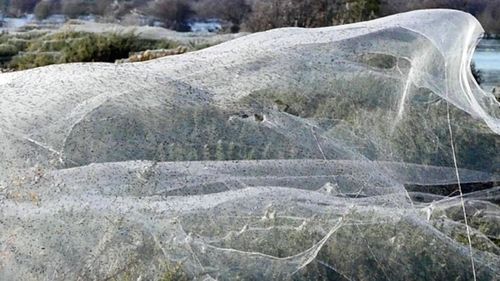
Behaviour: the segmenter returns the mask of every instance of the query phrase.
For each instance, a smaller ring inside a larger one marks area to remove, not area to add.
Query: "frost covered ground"
[[[351,25],[314,29],[285,28],[249,35],[200,51],[133,64],[80,63],[45,67],[0,75],[0,280],[443,280],[496,280],[500,278],[500,194],[499,103],[475,83],[469,67],[474,47],[483,30],[471,15],[451,10],[423,10]]]

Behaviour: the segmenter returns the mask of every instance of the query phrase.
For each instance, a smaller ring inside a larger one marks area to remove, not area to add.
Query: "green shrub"
[[[132,33],[120,34],[99,34],[83,32],[61,32],[53,34],[48,34],[37,32],[31,32],[27,34],[17,35],[11,38],[7,35],[0,36],[0,45],[4,42],[8,42],[9,48],[5,47],[5,53],[15,57],[10,61],[9,66],[14,69],[20,70],[57,63],[84,62],[114,62],[119,59],[128,58],[131,53],[157,49],[171,49],[180,46],[177,42],[166,40],[161,40],[143,39]]]
[[[3,32],[1,33],[0,34],[0,44],[7,42],[9,38],[8,33],[4,32]]]
[[[47,35],[47,32],[45,31],[33,30],[24,32],[17,33],[15,34],[15,38],[23,39],[27,40],[31,40],[43,37],[43,36]]]
[[[7,42],[9,44],[15,46],[15,48],[19,51],[25,51],[27,48],[30,42],[29,40],[18,38],[12,37],[14,38],[9,38]]]
[[[9,68],[19,70],[23,70],[38,67],[54,64],[60,63],[61,59],[60,53],[54,52],[41,52],[37,53],[27,53],[18,55],[13,57],[9,64]]]
[[[7,43],[2,43],[4,44],[0,44],[0,57],[10,57],[15,55],[19,52],[18,51],[16,47],[12,45]]]

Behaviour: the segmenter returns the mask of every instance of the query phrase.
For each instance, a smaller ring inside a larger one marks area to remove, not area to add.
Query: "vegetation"
[[[240,26],[249,14],[251,11],[251,7],[249,3],[245,0],[220,0],[216,1],[210,0],[202,0],[195,3],[194,8],[197,17],[206,18],[218,18],[232,23],[230,28],[231,32],[239,32]]]
[[[194,19],[209,19],[216,18],[228,22],[231,31],[236,32],[242,26],[251,31],[260,31],[275,27],[292,26],[307,27],[326,26],[354,22],[417,9],[432,8],[448,8],[462,10],[470,13],[478,18],[489,34],[500,34],[500,21],[497,20],[500,14],[500,0],[424,0],[420,1],[394,0],[287,0],[149,0],[145,1],[135,0],[30,0],[0,0],[0,13],[18,17],[26,13],[34,13],[38,19],[43,19],[52,14],[62,13],[71,18],[92,14],[102,17],[108,20],[125,20],[133,14],[138,14],[155,17],[161,21],[166,27],[183,31],[187,30],[187,22]]]
[[[147,1],[121,0],[116,1],[106,0],[13,0],[8,4],[3,5],[4,12],[13,16],[19,16],[25,13],[30,13],[34,11],[38,19],[44,19],[50,14],[61,13],[70,18],[74,18],[84,15],[94,14],[107,18],[122,20],[134,13],[155,17],[161,21],[165,27],[181,31],[189,31],[188,22],[195,19],[211,19],[216,18],[229,23],[229,31],[238,32],[243,24],[249,31],[259,31],[277,27],[292,26],[307,27],[326,26],[359,21],[376,17],[379,13],[380,0],[294,0],[290,1],[280,0],[151,0]]]
[[[189,1],[183,0],[159,0],[150,2],[149,7],[148,7],[151,12],[151,14],[161,19],[166,27],[176,30],[181,31],[189,31],[189,26],[187,26],[187,22],[188,18],[192,16],[194,12],[191,5]]]
[[[192,280],[183,269],[181,264],[177,264],[173,265],[168,264],[166,267],[165,273],[162,275],[160,281],[187,281]]]
[[[4,44],[0,44],[0,57],[10,57],[16,55],[18,52],[17,48],[13,45],[8,43],[2,43]]]
[[[466,11],[477,17],[489,34],[500,34],[500,21],[497,20],[500,14],[500,0],[425,0],[419,1],[397,0],[262,0],[149,0],[145,1],[135,0],[21,0],[0,0],[0,13],[18,17],[26,13],[34,13],[38,19],[43,19],[52,14],[63,14],[71,18],[92,14],[99,16],[107,20],[127,21],[132,15],[137,14],[156,18],[162,22],[165,27],[181,31],[188,31],[187,23],[191,20],[218,19],[228,22],[230,31],[237,32],[243,27],[250,31],[260,31],[272,28],[288,26],[308,27],[327,26],[355,22],[373,18],[417,9],[432,8],[448,8]]]
[[[474,62],[472,62],[471,65],[471,71],[476,81],[479,85],[483,82],[482,72],[478,69],[477,68]]]
[[[253,212],[244,216],[234,216],[234,206],[223,205],[219,208],[207,209],[203,212],[178,214],[176,225],[195,239],[196,243],[175,244],[165,241],[163,236],[139,232],[134,229],[125,234],[117,230],[113,237],[108,240],[102,250],[94,254],[97,261],[115,261],[114,267],[109,265],[106,278],[98,270],[103,267],[98,263],[90,270],[81,271],[81,280],[106,280],[121,281],[144,280],[179,281],[198,279],[209,275],[220,280],[427,280],[458,280],[470,280],[472,276],[469,256],[459,200],[456,205],[437,210],[428,224],[426,218],[411,210],[405,210],[357,205],[348,210],[332,208],[324,212],[316,212],[312,215],[309,208],[298,205],[294,211],[302,215],[290,216],[286,210],[258,204]],[[498,255],[498,249],[487,239],[498,234],[498,222],[493,219],[485,231],[470,222],[473,233],[473,254],[478,266],[476,272],[478,280],[495,280],[495,269],[487,264],[487,260],[493,260],[490,255]],[[491,207],[483,201],[476,203],[471,212],[483,212],[485,218]],[[238,207],[244,208],[256,203],[251,199],[247,204],[243,198]],[[314,249],[318,249],[317,255],[302,268],[306,258],[313,257]],[[142,243],[130,245],[131,235]],[[130,229],[119,221],[119,229]],[[200,247],[200,243],[205,243],[211,247]],[[122,251],[114,252],[115,247],[121,247]],[[235,249],[230,252],[222,249]]]
[[[267,217],[248,216],[236,219],[232,215],[220,210],[216,214],[209,211],[205,214],[187,215],[180,218],[184,230],[210,238],[210,244],[215,247],[236,250],[232,255],[212,251],[196,258],[206,268],[215,269],[220,280],[377,280],[429,280],[429,276],[433,276],[433,280],[467,280],[472,278],[466,245],[462,245],[465,233],[464,225],[455,223],[452,218],[433,219],[433,225],[456,240],[440,235],[430,226],[425,226],[412,214],[400,214],[396,217],[373,209],[366,210],[360,209],[344,214],[319,214],[306,222],[277,214]],[[270,256],[279,258],[292,257],[298,253],[304,253],[325,237],[326,230],[335,229],[322,246],[314,260],[296,272],[292,276],[288,276],[291,270],[299,267],[299,259],[278,260],[266,258]],[[190,280],[187,273],[190,269],[179,263],[164,267],[161,276],[161,281],[180,280]],[[473,243],[475,259],[480,260],[484,253],[478,251],[496,251],[494,245],[483,249],[489,242],[484,238]],[[486,266],[477,270],[478,280],[494,280],[495,272]],[[231,262],[237,270],[221,270]],[[259,257],[247,254],[256,252],[265,254]],[[138,276],[141,272],[130,272],[130,276]],[[455,224],[451,234],[446,229]],[[480,237],[482,233],[478,232],[474,237]],[[341,216],[344,221],[337,224]],[[237,251],[248,253],[237,255]],[[334,269],[327,265],[334,265]]]
[[[51,9],[51,3],[48,1],[41,1],[35,6],[34,11],[34,13],[36,17],[38,20],[42,20],[46,18],[50,15]]]
[[[298,89],[289,88],[281,90],[267,89],[256,91],[239,101],[240,111],[229,111],[213,106],[173,108],[163,104],[162,113],[169,117],[157,121],[155,127],[145,125],[139,116],[131,116],[118,120],[110,115],[106,125],[107,131],[89,130],[89,125],[84,123],[75,127],[66,144],[67,162],[73,165],[86,165],[92,159],[99,162],[124,160],[127,155],[140,155],[141,159],[164,161],[231,160],[257,159],[337,159],[342,152],[329,141],[322,142],[324,157],[318,149],[311,133],[312,128],[308,123],[295,121],[297,115],[305,120],[315,120],[317,137],[324,140],[330,139],[340,143],[348,143],[363,155],[370,159],[453,167],[449,131],[441,129],[448,126],[446,103],[438,102],[442,98],[424,89],[412,88],[408,103],[412,103],[407,109],[403,118],[393,126],[388,126],[397,114],[398,96],[393,93],[401,92],[401,86],[383,76],[369,75],[348,80],[342,78],[329,80],[326,88],[318,88],[308,85]],[[460,167],[494,172],[498,172],[497,139],[483,124],[479,124],[458,109],[450,108],[450,115],[454,122],[453,126],[457,160]],[[103,149],[111,154],[95,151],[85,139],[106,139],[113,143],[122,143],[120,147]],[[280,118],[279,126],[272,128],[260,124],[266,119]],[[289,127],[294,127],[295,138],[288,137]],[[366,91],[379,93],[369,96]],[[126,138],[123,133],[123,127],[127,128]],[[171,86],[164,89],[175,89],[179,86]]]
[[[469,202],[467,210],[467,221],[469,226],[473,229],[471,237],[474,248],[487,252],[490,252],[496,255],[500,255],[500,227],[498,218],[488,214],[499,211],[500,205],[495,200],[492,195],[488,200],[482,201],[478,201]],[[458,200],[455,203],[438,208],[434,211],[432,217],[437,218],[434,222],[435,227],[463,245],[469,245],[464,225],[465,221],[461,204]]]
[[[317,27],[356,22],[375,18],[378,13],[379,5],[379,0],[360,0],[328,1],[312,0],[308,1],[296,0],[288,1],[275,0],[271,1],[255,1],[252,7],[252,12],[245,25],[250,31],[259,31],[273,28],[289,26],[306,27]]]
[[[35,7],[38,1],[39,0],[11,0],[9,1],[5,1],[3,6],[4,10],[4,12],[8,12],[8,14],[19,17],[20,16],[21,16],[25,13],[31,13]]]
[[[125,34],[100,34],[80,32],[63,32],[54,34],[36,33],[26,33],[22,35],[14,35],[4,34],[0,36],[0,62],[3,61],[3,67],[16,70],[20,70],[47,65],[60,63],[81,62],[114,62],[119,59],[128,58],[131,53],[157,49],[169,49],[180,47],[177,42],[166,40],[159,40],[143,39],[131,33]],[[206,46],[195,46],[200,48]]]

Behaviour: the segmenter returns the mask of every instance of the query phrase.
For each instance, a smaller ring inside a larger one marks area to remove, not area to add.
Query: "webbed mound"
[[[0,280],[155,280],[159,279],[276,280],[465,280],[474,277],[484,281],[500,278],[499,218],[500,108],[494,97],[482,91],[474,81],[469,66],[472,52],[483,29],[471,15],[451,10],[427,10],[398,15],[358,24],[316,29],[285,28],[249,35],[205,50],[132,65],[84,64],[59,65],[0,75],[0,210]]]

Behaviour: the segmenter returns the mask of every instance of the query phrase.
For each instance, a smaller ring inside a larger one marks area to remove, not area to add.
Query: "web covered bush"
[[[470,68],[471,55],[483,31],[477,21],[468,14],[444,9],[413,12],[353,25],[315,29],[285,28],[250,35],[197,52],[130,65],[94,64],[59,65],[0,75],[0,158],[0,242],[0,279],[13,280],[469,280],[494,280],[500,278],[499,178],[499,105],[492,95],[484,92],[475,83]]]

